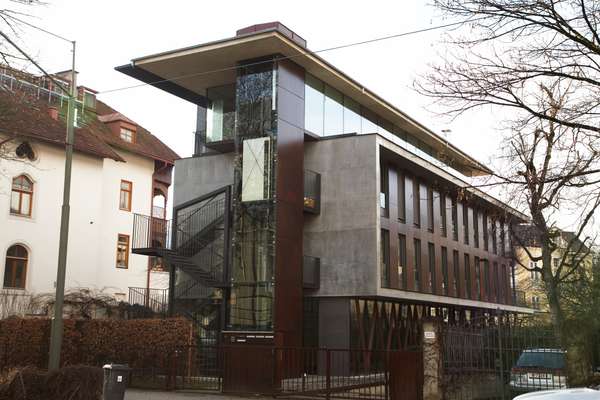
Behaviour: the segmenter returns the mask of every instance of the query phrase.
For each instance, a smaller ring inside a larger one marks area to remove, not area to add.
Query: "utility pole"
[[[52,320],[48,370],[55,370],[59,368],[63,333],[63,314],[64,296],[69,227],[70,207],[71,175],[74,137],[76,90],[76,77],[75,66],[76,42],[18,19],[13,16],[9,17],[33,28],[72,44],[72,57],[71,84],[69,90],[48,73],[4,32],[0,31],[0,36],[16,49],[28,60],[65,93],[69,93],[67,116],[66,121],[65,160],[63,203],[61,211],[61,221],[59,239],[59,249],[56,288],[56,297],[54,305],[54,316]]]
[[[76,87],[75,56],[76,42],[72,40],[72,63],[70,93],[68,104],[67,119],[66,123],[67,127],[65,147],[66,156],[65,161],[63,200],[60,229],[58,263],[56,285],[56,296],[54,304],[54,316],[52,320],[48,370],[55,370],[59,368],[63,334],[63,310],[68,243],[70,210],[71,176],[74,138]]]

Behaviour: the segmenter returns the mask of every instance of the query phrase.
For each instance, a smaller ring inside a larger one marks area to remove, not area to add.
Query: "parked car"
[[[600,399],[600,391],[587,388],[579,388],[575,389],[569,389],[557,390],[541,391],[519,395],[513,399],[515,400],[585,400]]]
[[[567,387],[567,377],[565,365],[565,351],[558,349],[537,348],[539,349],[527,349],[522,352],[516,363],[511,370],[510,387],[516,391],[534,391],[554,389],[563,389]]]

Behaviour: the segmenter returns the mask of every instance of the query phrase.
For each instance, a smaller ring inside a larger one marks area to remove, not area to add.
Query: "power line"
[[[12,19],[20,23],[28,26],[34,29],[38,30],[54,37],[70,43],[73,43],[73,41],[66,38],[57,34],[40,27],[27,22],[14,16],[9,10],[0,10],[0,14],[2,14],[8,18]]]
[[[426,32],[446,28],[480,20],[487,17],[483,17],[473,19],[455,22],[416,30],[376,38],[362,41],[345,44],[313,51],[306,50],[299,54],[277,58],[281,60],[291,59],[307,55],[320,53],[372,43]],[[272,60],[265,60],[207,71],[181,75],[173,78],[163,79],[155,81],[106,90],[98,92],[97,94],[111,93],[126,90],[168,82],[173,82],[179,80],[197,76],[207,75],[220,72],[224,72],[268,63]]]

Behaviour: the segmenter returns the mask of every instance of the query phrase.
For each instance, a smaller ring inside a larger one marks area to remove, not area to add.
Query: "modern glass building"
[[[433,315],[450,324],[499,310],[508,313],[526,311],[515,305],[513,277],[514,266],[507,226],[524,221],[525,217],[489,195],[466,184],[466,177],[490,174],[489,169],[310,51],[304,39],[278,22],[243,28],[232,38],[138,58],[117,70],[198,105],[194,156],[175,162],[173,221],[159,227],[150,219],[139,215],[133,241],[134,252],[163,258],[170,267],[170,311],[194,318],[205,341],[283,346],[391,349],[407,347],[420,341],[420,319]]]

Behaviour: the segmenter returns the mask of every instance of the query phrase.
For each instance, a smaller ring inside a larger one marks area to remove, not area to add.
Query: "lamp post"
[[[64,92],[69,94],[66,124],[65,157],[64,185],[63,194],[63,203],[61,211],[61,221],[59,239],[59,248],[56,287],[56,297],[54,305],[54,316],[52,320],[48,370],[58,369],[60,365],[60,357],[63,334],[63,310],[67,252],[69,226],[71,177],[74,136],[76,89],[75,57],[76,43],[63,37],[35,26],[11,16],[15,20],[72,44],[72,57],[71,84],[68,91],[61,83],[57,81],[49,74],[31,57],[3,32],[0,30],[0,36],[16,49],[47,77]]]
[[[75,117],[76,83],[75,60],[76,41],[72,41],[72,63],[70,93],[68,104],[67,119],[66,123],[67,129],[65,147],[65,164],[63,198],[63,202],[61,212],[61,220],[59,240],[59,248],[56,287],[56,297],[54,305],[54,315],[52,321],[48,370],[55,370],[59,368],[63,334],[63,313],[66,267],[69,229],[71,180]]]

